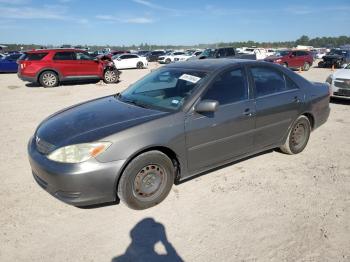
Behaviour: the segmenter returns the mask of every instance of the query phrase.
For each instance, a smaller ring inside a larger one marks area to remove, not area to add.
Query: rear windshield
[[[21,60],[33,61],[37,61],[42,59],[49,53],[26,53],[24,57],[21,57]]]

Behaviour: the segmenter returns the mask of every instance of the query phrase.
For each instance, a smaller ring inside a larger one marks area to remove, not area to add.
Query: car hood
[[[333,78],[337,78],[350,79],[350,69],[341,69],[336,71],[335,71],[333,75]]]
[[[284,57],[280,56],[270,55],[272,56],[268,56],[264,59],[269,60],[274,60],[281,59]]]
[[[80,104],[60,111],[44,120],[37,129],[35,135],[42,140],[56,147],[66,146],[66,145],[89,142],[98,140],[136,125],[162,117],[170,113],[143,108],[130,104],[122,102],[113,96],[108,96]]]
[[[323,59],[342,59],[342,56],[340,55],[327,55],[323,56]]]

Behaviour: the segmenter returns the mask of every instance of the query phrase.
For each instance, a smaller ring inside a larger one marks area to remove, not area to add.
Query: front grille
[[[339,88],[350,89],[350,79],[348,79],[336,78],[334,81],[334,85]]]
[[[341,96],[343,96],[350,97],[350,90],[342,89],[340,89],[336,92],[334,92],[334,95]]]
[[[55,149],[55,146],[47,142],[42,139],[41,139],[38,137],[36,137],[36,146],[38,151],[43,154],[47,154],[51,152]]]

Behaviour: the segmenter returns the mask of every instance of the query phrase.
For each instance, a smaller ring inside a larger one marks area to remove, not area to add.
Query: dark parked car
[[[23,55],[20,53],[14,53],[16,54],[12,54],[2,57],[0,57],[0,72],[3,73],[13,73],[17,72],[18,68],[17,60]]]
[[[296,69],[301,68],[305,71],[309,70],[313,63],[314,59],[311,53],[307,51],[299,50],[282,50],[276,52],[274,56],[270,56],[264,59],[265,61],[274,63],[279,64],[285,67]]]
[[[221,48],[215,48],[217,49],[211,48],[205,49],[202,53],[197,56],[191,58],[188,60],[193,60],[211,58],[223,58],[232,57],[236,55],[235,49],[231,47],[225,47]]]
[[[340,68],[345,64],[346,64],[350,63],[350,50],[348,50],[333,49],[330,53],[322,57],[323,61],[320,61],[318,65],[318,67],[330,67],[334,66],[336,68]]]
[[[162,67],[150,73],[119,94],[100,98],[65,109],[49,117],[40,124],[28,144],[29,158],[34,177],[38,184],[54,196],[67,203],[78,206],[83,206],[121,200],[133,209],[145,209],[158,204],[166,197],[174,183],[222,165],[269,149],[278,148],[288,154],[297,154],[304,150],[309,140],[310,132],[326,122],[330,112],[329,103],[329,88],[327,84],[311,83],[292,71],[271,63],[228,59],[209,59],[205,61],[180,62]]]
[[[146,54],[145,55],[146,59],[147,57],[148,62],[154,62],[158,61],[159,57],[166,54],[164,51],[152,51]]]
[[[44,87],[53,87],[58,86],[60,82],[69,81],[78,81],[90,79],[100,79],[108,83],[114,83],[118,81],[120,73],[115,67],[114,62],[91,57],[86,51],[75,49],[40,49],[37,50],[26,52],[19,62],[18,77],[24,81],[39,83]]]

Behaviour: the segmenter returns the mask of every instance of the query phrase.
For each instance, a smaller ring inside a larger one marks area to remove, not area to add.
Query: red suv
[[[102,61],[96,58],[91,57],[87,52],[76,49],[41,49],[27,52],[19,59],[18,75],[21,80],[32,82],[39,83],[44,87],[53,87],[58,86],[60,82],[67,81],[71,81],[91,79],[99,79],[103,80],[107,83],[114,83],[118,81],[120,73],[116,68],[112,62],[106,61]]]
[[[277,51],[274,56],[270,56],[264,59],[266,61],[270,62],[277,63],[283,66],[296,69],[301,68],[305,71],[309,70],[313,63],[313,56],[308,51],[298,50],[283,50],[281,51]]]

